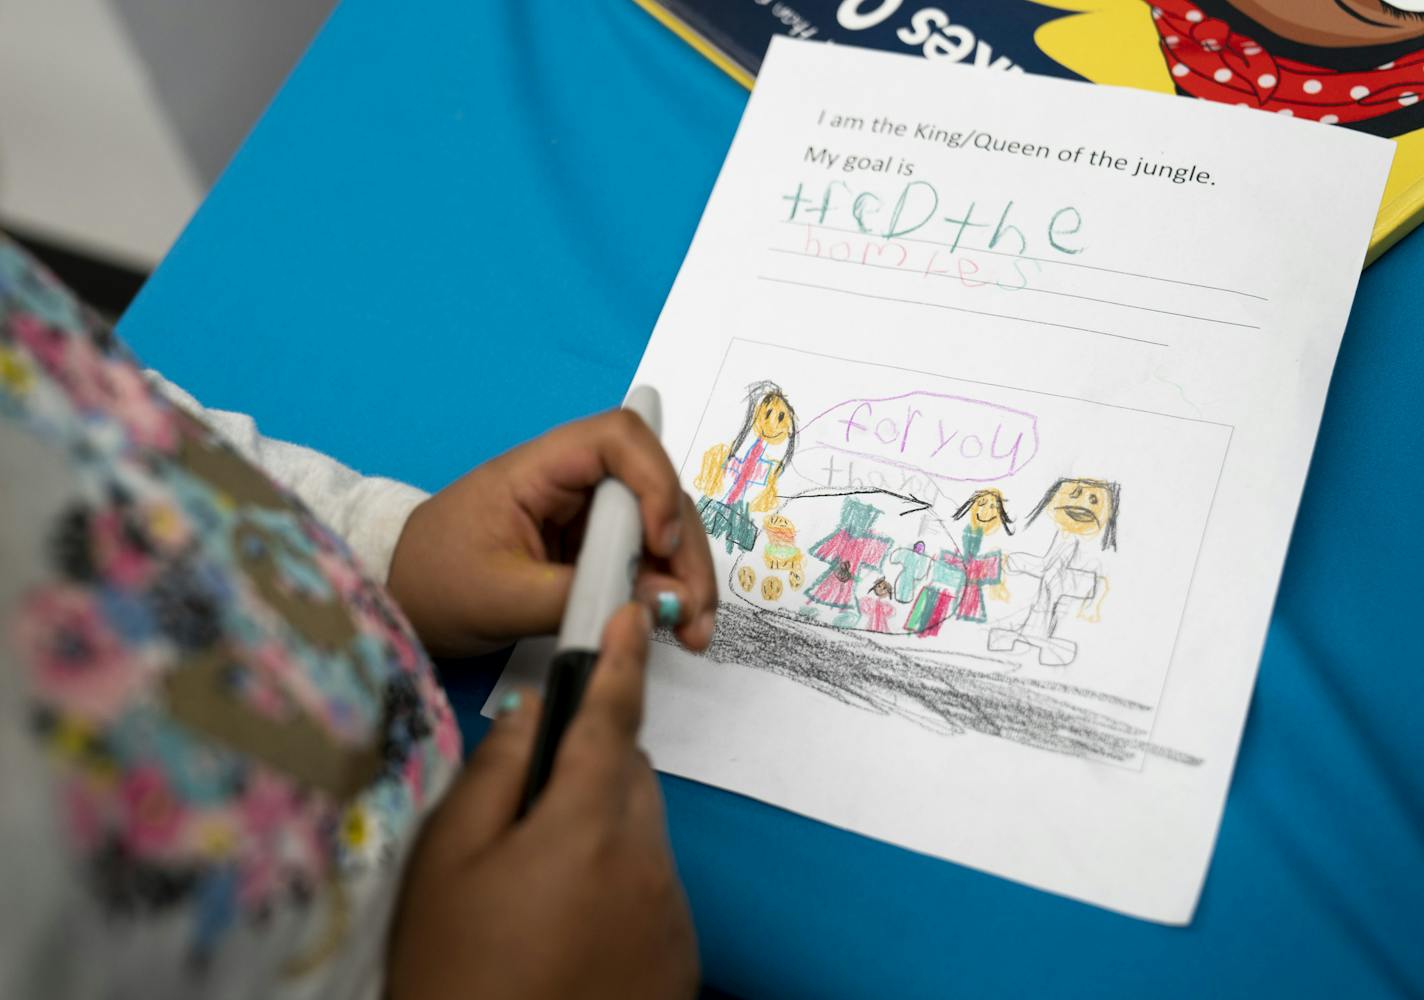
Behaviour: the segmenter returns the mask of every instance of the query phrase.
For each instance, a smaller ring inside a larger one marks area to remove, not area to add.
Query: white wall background
[[[0,0],[0,226],[13,226],[50,241],[142,270],[150,269],[162,257],[334,5],[336,0]]]

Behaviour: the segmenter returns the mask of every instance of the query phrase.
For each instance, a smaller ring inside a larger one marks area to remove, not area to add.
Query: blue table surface
[[[120,326],[141,357],[212,405],[251,411],[267,433],[312,444],[360,468],[435,489],[467,468],[555,424],[620,400],[691,236],[746,99],[746,93],[626,0],[490,2],[345,0]],[[1424,995],[1424,685],[1420,435],[1424,231],[1406,239],[1364,275],[1329,396],[1211,869],[1194,924],[1182,930],[1141,922],[868,840],[705,785],[664,777],[673,844],[695,913],[707,981],[733,993],[763,996],[1033,995],[1113,997]],[[470,743],[485,731],[477,710],[493,676],[473,668],[449,680]]]

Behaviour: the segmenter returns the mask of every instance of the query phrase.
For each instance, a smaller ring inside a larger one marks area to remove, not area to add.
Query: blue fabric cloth
[[[746,98],[738,87],[626,0],[490,2],[346,0],[120,326],[141,356],[209,404],[250,410],[267,432],[313,444],[360,468],[436,488],[470,466],[561,421],[615,404],[624,391],[689,240]],[[1424,723],[1424,657],[1417,646],[1424,544],[1414,505],[1424,493],[1420,460],[1424,232],[1410,237],[1365,274],[1328,403],[1216,852],[1195,923],[1187,930],[1153,926],[851,835],[728,793],[664,778],[674,847],[692,901],[708,981],[729,991],[760,996],[1027,995],[1118,997],[1424,995]],[[477,712],[489,679],[453,682],[454,698],[472,743],[484,730]]]

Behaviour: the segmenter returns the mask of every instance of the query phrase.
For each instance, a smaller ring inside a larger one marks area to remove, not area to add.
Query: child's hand
[[[514,821],[538,722],[538,699],[526,695],[515,710],[498,718],[426,828],[412,856],[391,937],[388,991],[393,1000],[464,996],[485,998],[646,997],[692,996],[698,976],[694,929],[668,846],[658,783],[635,741],[641,719],[649,619],[645,610],[629,605],[610,620],[584,699],[562,742],[549,783],[526,818]]]
[[[570,586],[579,537],[594,486],[610,475],[624,482],[639,497],[647,556],[634,595],[645,603],[676,612],[676,635],[686,646],[701,650],[711,641],[717,594],[710,550],[694,505],[681,489],[675,472],[655,435],[639,417],[627,411],[614,411],[560,427],[479,467],[417,507],[404,528],[393,556],[388,586],[430,651],[446,655],[470,652],[490,643],[557,631]],[[676,601],[658,600],[662,593],[675,595]]]

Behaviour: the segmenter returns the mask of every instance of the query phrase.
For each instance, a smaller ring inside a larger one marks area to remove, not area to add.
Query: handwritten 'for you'
[[[913,392],[890,397],[847,399],[810,419],[802,432],[803,447],[808,450],[825,448],[905,471],[920,472],[935,479],[963,482],[989,482],[1010,477],[1029,463],[1038,450],[1037,418],[1032,414],[968,397],[926,392]]]

